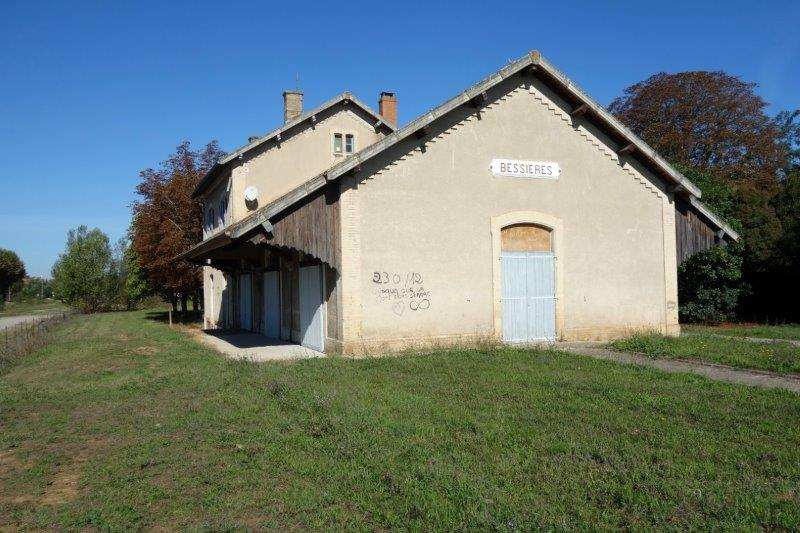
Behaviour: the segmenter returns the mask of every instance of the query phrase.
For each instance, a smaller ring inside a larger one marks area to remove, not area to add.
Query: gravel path
[[[604,347],[596,343],[576,343],[557,343],[556,348],[600,359],[612,360],[617,362],[649,367],[672,373],[691,373],[703,376],[714,380],[760,387],[786,389],[800,394],[800,376],[786,375],[763,371],[738,369],[726,366],[685,360],[676,360],[661,358],[653,358],[640,354],[615,351]]]
[[[49,316],[45,314],[43,315],[20,315],[5,317],[0,317],[0,331],[5,329],[11,327],[27,322],[35,321],[37,322],[44,319]]]

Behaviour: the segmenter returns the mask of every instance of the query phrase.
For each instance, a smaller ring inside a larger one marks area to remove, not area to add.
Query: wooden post
[[[172,314],[172,310],[171,308],[168,312],[169,316],[169,326],[172,327],[173,323]]]

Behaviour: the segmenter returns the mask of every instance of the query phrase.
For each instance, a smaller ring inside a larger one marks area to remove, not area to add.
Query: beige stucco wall
[[[613,143],[582,119],[574,125],[566,105],[537,81],[517,82],[497,90],[505,96],[460,121],[425,143],[424,149],[410,149],[398,160],[388,157],[381,164],[387,165],[368,179],[345,186],[342,199],[343,293],[344,336],[350,347],[387,342],[409,343],[500,335],[502,321],[498,280],[499,228],[503,223],[529,221],[550,225],[555,231],[558,294],[557,335],[562,339],[606,339],[638,329],[675,333],[677,325],[674,210],[661,182],[628,158],[621,165]],[[494,177],[488,168],[492,158],[558,161],[563,170],[559,180]],[[381,290],[406,288],[408,279],[417,299],[429,299],[430,307],[413,309],[408,291],[398,299],[381,296]],[[385,274],[391,283],[376,283]]]
[[[376,131],[373,123],[368,123],[352,104],[337,106],[334,112],[322,114],[313,128],[307,123],[303,130],[291,136],[284,134],[284,141],[278,144],[267,143],[265,148],[259,148],[244,158],[232,169],[231,202],[232,222],[238,221],[252,212],[244,202],[244,190],[251,184],[259,189],[258,207],[263,206],[320,173],[342,159],[343,155],[334,156],[333,151],[333,133],[354,134],[356,141],[355,151],[361,150],[384,136]]]
[[[229,286],[229,279],[222,271],[206,266],[203,270],[204,304],[204,323],[203,327],[207,329],[224,328],[229,326],[232,315],[232,311],[230,307],[230,292],[233,287]]]

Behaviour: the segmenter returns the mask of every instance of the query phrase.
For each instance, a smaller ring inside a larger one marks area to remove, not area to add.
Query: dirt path
[[[683,360],[677,360],[661,358],[653,358],[640,354],[614,351],[596,343],[579,343],[558,343],[556,347],[563,350],[600,359],[612,360],[617,362],[649,367],[672,373],[691,373],[703,376],[714,380],[767,388],[778,388],[800,393],[800,378],[764,371],[738,369],[722,365]]]
[[[17,316],[0,317],[0,331],[26,322],[39,321],[48,317],[48,315],[15,315]]]

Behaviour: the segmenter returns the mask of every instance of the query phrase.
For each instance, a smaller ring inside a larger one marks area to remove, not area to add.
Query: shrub
[[[727,247],[717,246],[689,257],[679,266],[678,273],[679,297],[679,314],[682,322],[700,322],[717,323],[734,319],[739,301],[744,291],[742,281],[742,258],[736,246],[731,245]]]

